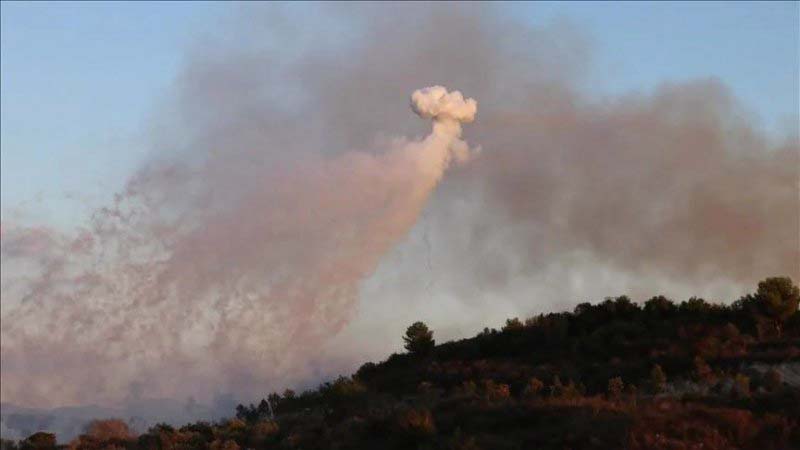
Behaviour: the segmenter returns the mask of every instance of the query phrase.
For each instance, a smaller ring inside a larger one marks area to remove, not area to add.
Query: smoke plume
[[[194,209],[171,216],[149,197],[169,177],[177,176],[171,169],[144,169],[112,208],[97,211],[92,228],[73,242],[41,230],[10,229],[4,239],[3,256],[11,262],[26,255],[37,257],[39,277],[4,319],[3,339],[4,396],[42,402],[55,395],[79,403],[89,391],[107,400],[149,371],[148,379],[166,378],[161,366],[165,361],[201,380],[219,380],[256,373],[266,377],[291,363],[292,356],[338,332],[353,314],[359,281],[371,274],[384,254],[408,233],[451,160],[466,161],[471,151],[461,137],[461,123],[473,121],[477,102],[439,86],[414,91],[411,106],[421,117],[433,119],[433,132],[422,140],[393,139],[375,146],[386,148],[381,153],[349,152],[330,158],[320,158],[265,174],[254,187],[226,204],[209,203],[200,211]],[[102,368],[126,366],[124,376],[106,377]],[[183,382],[176,371],[162,394],[169,394]],[[53,370],[76,382],[64,386]],[[215,355],[200,364],[200,355]],[[51,352],[55,348],[63,348],[55,359]]]
[[[230,391],[245,399],[353,369],[356,364],[399,349],[398,337],[411,320],[423,319],[437,331],[437,340],[465,335],[508,316],[546,311],[618,294],[706,295],[711,300],[731,300],[768,275],[800,276],[799,146],[797,136],[769,137],[719,79],[683,80],[663,84],[653,91],[600,100],[587,91],[591,43],[568,22],[536,27],[499,14],[492,5],[462,4],[326,5],[326,32],[291,8],[247,7],[224,42],[205,40],[193,52],[151,124],[153,153],[108,207],[97,210],[81,231],[73,232],[5,223],[2,229],[2,400],[40,406],[87,402],[110,403],[146,395],[186,398]],[[458,88],[481,101],[481,118],[469,127],[470,139],[483,145],[479,156],[461,140],[461,125],[475,118],[476,102],[439,86],[413,91],[432,82]],[[411,106],[420,117],[433,119],[433,131],[422,139],[391,138],[424,134],[409,113],[403,96],[412,91]]]

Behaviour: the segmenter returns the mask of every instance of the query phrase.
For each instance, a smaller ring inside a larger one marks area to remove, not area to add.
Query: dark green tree
[[[792,283],[791,277],[771,277],[759,282],[756,297],[757,303],[762,313],[774,321],[779,332],[782,324],[798,310],[798,305],[800,302],[800,289]]]
[[[649,315],[657,317],[664,317],[675,311],[677,308],[673,302],[664,296],[656,296],[646,301],[643,310]]]
[[[502,328],[502,332],[511,332],[518,331],[524,329],[523,324],[518,318],[506,319],[506,324]]]
[[[435,341],[432,337],[434,333],[422,322],[416,322],[407,329],[404,337],[405,347],[410,353],[417,355],[428,355],[433,349],[435,345]]]

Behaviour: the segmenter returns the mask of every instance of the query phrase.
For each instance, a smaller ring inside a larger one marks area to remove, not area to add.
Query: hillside
[[[317,389],[299,394],[289,391],[273,394],[255,404],[238,406],[233,418],[214,423],[199,422],[176,428],[161,424],[136,437],[122,421],[109,420],[94,422],[83,435],[67,445],[75,449],[333,449],[510,449],[545,448],[714,449],[743,448],[776,449],[800,448],[800,314],[798,310],[798,288],[787,278],[770,278],[760,283],[756,292],[728,305],[711,304],[695,297],[677,304],[659,295],[640,305],[625,297],[610,298],[598,304],[579,304],[573,312],[550,313],[522,320],[510,318],[501,330],[486,329],[474,338],[434,345],[432,334],[422,323],[411,326],[406,336],[408,353],[391,355],[385,362],[364,364],[355,374],[323,384]],[[40,432],[20,442],[3,441],[3,448],[43,449],[56,447],[54,436]]]

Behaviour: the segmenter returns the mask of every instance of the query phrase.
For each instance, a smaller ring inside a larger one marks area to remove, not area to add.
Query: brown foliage
[[[684,405],[675,400],[663,400],[641,409],[635,417],[635,423],[628,436],[628,447],[632,450],[682,449],[699,448],[710,450],[719,450],[735,448],[788,448],[791,423],[785,419],[772,417],[758,418],[748,411],[734,408],[713,408],[705,405],[691,404]]]
[[[99,440],[110,440],[114,439],[125,440],[131,439],[135,437],[134,433],[133,433],[125,422],[119,419],[108,419],[106,420],[97,420],[90,422],[86,429],[86,435]]]
[[[397,419],[397,424],[400,430],[407,435],[422,436],[433,435],[436,431],[433,416],[429,410],[425,409],[415,409],[411,408],[400,413]]]
[[[624,383],[621,377],[616,377],[609,379],[607,391],[608,393],[608,398],[615,401],[620,399],[624,388]]]

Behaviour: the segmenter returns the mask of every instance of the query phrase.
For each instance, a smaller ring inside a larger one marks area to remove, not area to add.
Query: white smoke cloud
[[[465,99],[460,91],[456,91],[448,92],[445,87],[439,85],[417,90],[411,96],[412,109],[419,115],[424,118],[432,118],[438,121],[447,121],[452,120],[463,123],[469,123],[474,120],[477,110],[477,102],[473,99],[469,98]]]
[[[472,153],[465,143],[458,139],[461,133],[461,123],[469,123],[473,121],[477,112],[477,102],[471,98],[465,99],[460,91],[448,92],[445,87],[437,85],[414,91],[411,97],[411,107],[420,117],[433,119],[434,123],[432,136],[441,136],[452,141],[448,144],[450,152],[446,160],[445,165],[453,159],[460,163],[466,162],[477,150]]]

